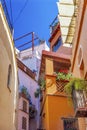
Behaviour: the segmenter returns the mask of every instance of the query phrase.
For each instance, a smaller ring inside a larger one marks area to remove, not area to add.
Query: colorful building
[[[86,38],[87,26],[86,27],[87,19],[87,2],[86,0],[80,1],[82,0],[74,0],[76,1],[70,0],[71,1],[60,0],[58,4],[59,10],[59,14],[60,22],[62,33],[62,38],[64,43],[68,42],[72,44],[72,50],[71,67],[71,71],[74,77],[80,78],[86,80],[87,80],[87,70],[86,63],[87,65],[87,60],[86,56],[87,54],[86,47],[87,49],[86,40],[87,42]],[[77,119],[78,117],[78,120],[79,130],[86,130],[87,128],[87,106],[86,102],[87,98],[86,97],[85,92],[81,91],[81,92],[76,94],[73,96],[73,100],[74,104],[73,103],[75,110],[75,114],[74,114]],[[64,9],[64,7],[67,12],[65,15],[63,11]],[[66,24],[64,23],[68,23],[68,26],[62,26]],[[64,36],[64,29],[68,31],[65,31],[66,34]],[[64,16],[66,17],[61,17]],[[76,99],[75,97],[76,95]],[[64,28],[65,27],[67,28]]]
[[[42,50],[49,50],[49,48],[46,43],[45,41],[40,40],[38,45],[34,45],[34,46],[24,50],[20,51],[17,48],[16,50],[18,65],[18,72],[20,85],[22,88],[23,84],[27,89],[30,95],[32,104],[32,106],[31,106],[28,108],[32,108],[33,105],[33,109],[34,109],[34,106],[37,112],[37,114],[33,119],[32,117],[29,121],[29,129],[32,130],[38,128],[39,128],[39,123],[40,107],[40,103],[39,99],[40,101],[39,97],[35,97],[35,94],[39,88],[38,81],[37,83],[39,74],[41,60]],[[31,115],[30,111],[29,114],[30,115]],[[33,39],[32,42],[34,42]]]
[[[13,39],[10,28],[9,29],[9,24],[7,19],[4,13],[2,6],[0,1],[0,129],[3,130],[17,130],[17,109],[18,89],[17,71],[16,60],[14,49],[14,44]]]
[[[49,47],[47,45],[45,41],[40,41],[38,45],[34,46],[34,50],[32,52],[32,47],[30,47],[30,48],[25,50],[18,53],[18,58],[30,69],[36,74],[35,79],[38,80],[40,66],[41,60],[42,50],[48,50],[49,52]]]
[[[20,93],[19,96],[18,109],[18,130],[25,130],[23,129],[28,130],[29,130],[29,101],[26,96],[27,95],[25,95],[22,93]]]
[[[51,29],[50,35],[51,35],[49,40],[50,44],[50,51],[57,52],[59,47],[62,45],[61,35],[60,28],[60,23],[58,21],[58,17],[56,17],[53,21],[50,26],[50,31]]]
[[[86,35],[87,29],[86,22],[87,24],[87,1],[85,0],[81,1],[79,0],[79,4],[78,13],[76,26],[77,28],[75,30],[75,34],[73,40],[72,58],[71,63],[71,70],[74,76],[80,78],[86,79],[87,81],[87,60],[86,55],[87,57],[87,50],[86,52],[87,45],[86,43],[87,39]],[[82,100],[81,98],[80,102],[81,106],[78,106],[77,110],[76,112],[76,108],[75,111],[76,115],[79,112],[80,113],[78,117],[79,123],[78,121],[79,125],[79,130],[86,130],[87,128],[87,110],[86,97],[84,100],[85,102],[83,103],[85,103],[83,107],[81,100]]]
[[[71,55],[67,54],[67,50],[63,55],[63,52],[57,52],[59,53],[43,51],[42,54],[42,58],[41,65],[40,74],[44,74],[45,73],[46,86],[46,90],[44,91],[43,100],[41,103],[41,110],[40,115],[41,117],[40,128],[44,130],[54,130],[52,129],[59,130],[63,130],[63,120],[61,119],[66,118],[68,121],[69,119],[71,120],[73,119],[74,111],[73,107],[67,103],[67,97],[64,91],[64,87],[67,83],[68,81],[61,80],[61,83],[58,79],[56,82],[56,77],[55,72],[59,72],[60,70],[64,70],[69,71],[70,63],[70,56]]]
[[[29,116],[31,113],[29,111],[30,106],[35,106],[36,111],[40,110],[39,109],[39,98],[35,98],[35,95],[34,94],[39,87],[37,81],[35,79],[35,74],[25,65],[18,59],[17,58],[18,69],[19,85],[19,106],[20,104],[22,105],[20,110],[20,107],[19,109],[19,113],[18,111],[19,115],[18,117],[22,122],[23,116],[26,120],[26,129],[28,129],[32,130],[32,126],[33,127],[35,128],[33,129],[38,128],[39,122],[39,112],[37,112],[37,115],[33,118],[30,120],[29,121]],[[26,100],[27,106],[27,112],[25,111],[23,111],[23,101]],[[25,95],[26,95],[26,97],[20,96],[22,92],[23,91],[27,91]],[[19,125],[18,127],[22,129],[23,124],[19,120]],[[31,126],[32,122],[32,119],[34,122],[33,126],[32,124]],[[24,89],[26,90],[23,90]]]

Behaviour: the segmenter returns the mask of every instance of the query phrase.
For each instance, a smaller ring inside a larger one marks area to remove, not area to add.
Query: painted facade
[[[3,130],[17,130],[17,105],[18,93],[17,95],[18,89],[17,72],[16,60],[14,51],[14,47],[13,38],[10,31],[8,24],[8,23],[4,14],[4,13],[1,3],[0,4],[0,62],[1,60],[0,65],[0,129]]]
[[[18,130],[25,130],[23,129],[29,130],[29,103],[28,99],[22,96],[22,94],[20,94],[19,97],[18,110]]]
[[[57,72],[61,69],[65,69],[68,70],[70,66],[70,57],[66,54],[58,53],[43,51],[42,56],[41,68],[40,73],[41,74],[45,72],[46,84],[46,89],[43,96],[43,100],[41,104],[41,108],[40,115],[41,117],[40,128],[44,130],[54,130],[52,129],[59,130],[63,130],[63,123],[62,119],[63,117],[67,118],[74,117],[74,111],[73,107],[69,105],[67,101],[67,97],[64,92],[64,86],[63,84],[59,85],[57,85],[55,73],[53,72]],[[63,89],[61,92],[61,88]]]
[[[35,98],[35,95],[34,94],[37,88],[38,90],[39,87],[37,81],[35,79],[35,74],[25,65],[18,59],[17,60],[18,66],[18,70],[19,84],[19,91],[20,93],[23,86],[27,88],[27,91],[29,94],[30,95],[32,104],[34,105],[37,111],[39,110],[39,98]],[[29,117],[29,112],[27,115],[26,112],[20,112],[20,108],[19,110],[19,116],[21,116],[17,118],[23,118],[22,117],[23,114],[24,116],[24,113],[27,118],[28,122],[29,121],[28,124],[28,128],[26,129],[30,128],[28,129],[32,130],[33,125],[32,127],[31,124],[32,123],[31,120],[29,120],[28,121]],[[39,113],[38,111],[37,114],[35,118],[35,124],[34,129],[37,128],[38,128],[39,123],[38,119],[39,121],[38,117],[39,119],[38,115],[39,117]],[[28,100],[28,110],[29,108],[29,98]],[[20,100],[21,100],[19,97],[19,103],[20,105]],[[20,126],[22,126],[21,123]],[[21,120],[23,119],[19,119]]]
[[[81,78],[87,80],[87,69],[86,65],[87,63],[87,59],[86,57],[87,53],[86,49],[87,47],[86,42],[87,40],[86,36],[87,28],[86,24],[87,20],[87,2],[86,0],[80,1],[82,0],[75,0],[75,2],[71,1],[73,0],[67,1],[69,0],[65,1],[61,0],[58,2],[61,4],[58,4],[60,12],[59,14],[61,26],[62,34],[62,37],[65,44],[67,40],[71,41],[73,47],[72,48],[71,66],[71,71],[74,77]],[[79,114],[78,118],[77,116],[78,120],[79,130],[86,130],[87,128],[87,114],[86,116],[87,109],[86,104],[85,104],[85,106],[77,109],[76,111],[75,109],[75,116],[78,111],[83,111]],[[65,15],[67,14],[62,14],[64,15],[66,20],[64,21],[61,14],[65,12],[61,11],[65,8],[66,10],[67,12],[68,15],[72,15],[69,17]],[[70,22],[70,23],[69,26],[64,26],[67,20],[68,20],[67,24],[68,23]],[[69,8],[66,9],[66,7],[67,6],[72,6],[72,10],[71,12],[71,8],[69,10]],[[65,33],[67,35],[63,35],[64,33],[64,28],[62,27],[66,27],[66,31],[67,30]],[[73,26],[70,26],[70,24],[72,24],[73,22]],[[70,36],[72,34],[72,38],[70,38]],[[85,97],[85,103],[86,103],[86,99]],[[73,29],[70,28],[74,27],[73,28]],[[71,14],[68,13],[70,12]],[[75,18],[73,17],[76,16]],[[67,34],[71,34],[70,35],[69,35]],[[80,103],[81,105],[81,100]],[[82,112],[82,115],[80,115],[81,114]],[[70,11],[67,11],[68,10]],[[70,21],[69,20],[70,18]],[[70,32],[71,30],[71,33]]]
[[[56,17],[53,21],[51,25],[50,24],[51,34],[49,41],[50,43],[50,51],[57,52],[58,48],[62,45],[61,35],[60,28],[60,23],[58,21],[58,17]]]
[[[40,44],[34,47],[34,51],[32,53],[32,48],[30,48],[20,52],[19,52],[18,56],[19,54],[18,58],[29,68],[36,74],[36,80],[38,80],[40,66],[41,60],[42,50],[48,50],[49,52],[49,47],[47,45],[45,41],[41,41]]]
[[[77,28],[76,28],[74,37],[73,42],[72,58],[71,63],[71,70],[74,76],[77,77],[87,79],[87,60],[86,55],[87,57],[87,50],[86,52],[87,47],[86,40],[87,42],[86,31],[87,33],[87,28],[86,24],[87,20],[87,2],[86,0],[80,1],[82,0],[79,0],[79,9],[77,18],[77,22],[76,24]],[[79,122],[78,121],[79,125],[79,130],[86,130],[87,128],[87,117],[82,116],[84,117],[82,118],[78,118]]]

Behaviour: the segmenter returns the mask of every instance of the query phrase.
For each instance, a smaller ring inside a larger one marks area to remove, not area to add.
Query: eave
[[[62,41],[64,43],[68,43],[72,44],[73,39],[75,31],[76,24],[76,20],[78,12],[78,0],[72,1],[74,0],[61,0],[58,2],[57,3],[59,11],[59,18],[61,31]]]
[[[61,35],[60,30],[60,25],[58,24],[56,28],[53,32],[49,40],[47,41],[51,42],[54,38],[56,36],[57,32],[59,32],[58,39]]]
[[[71,65],[70,62],[70,56],[66,55],[62,53],[58,53],[45,51],[42,51],[42,56],[41,63],[40,74],[44,72],[45,72],[45,59],[48,58],[52,60],[53,60],[54,67],[54,71],[57,72],[60,68],[63,69],[69,69],[70,65]]]
[[[17,64],[18,68],[19,68],[25,73],[33,79],[35,80],[35,74],[25,65],[17,58]]]

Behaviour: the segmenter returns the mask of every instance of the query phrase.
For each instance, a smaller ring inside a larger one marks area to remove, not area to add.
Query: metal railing
[[[73,101],[75,110],[78,108],[83,108],[87,105],[85,105],[85,101],[83,91],[80,90],[80,91],[73,90]]]
[[[66,92],[65,94],[64,89],[65,85],[70,81],[64,80],[56,80],[56,85],[58,94],[62,94],[66,95]]]
[[[58,24],[58,17],[56,16],[52,23],[50,25],[50,34],[52,34],[56,28]]]
[[[63,122],[63,124],[64,130],[78,130],[78,119],[77,118],[69,117],[67,118],[62,118]]]
[[[10,28],[11,33],[12,35],[13,29],[13,28],[9,15],[8,11],[5,0],[0,0],[0,2],[2,5],[4,12],[4,13],[6,17],[6,19],[8,23],[9,28]]]
[[[86,101],[84,97],[84,94],[82,90],[78,90],[77,92],[77,90],[73,90],[72,97],[75,111],[75,117],[87,117],[87,106]]]

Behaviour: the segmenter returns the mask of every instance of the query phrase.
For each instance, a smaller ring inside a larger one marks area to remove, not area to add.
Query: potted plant
[[[72,96],[73,90],[79,91],[83,91],[87,92],[87,81],[83,79],[76,78],[72,78],[74,79],[71,79],[69,83],[64,87],[66,88],[64,88],[66,93],[68,96]]]
[[[71,80],[69,79],[73,76],[71,75],[73,74],[69,73],[58,72],[56,76],[56,80]]]
[[[40,85],[40,89],[43,90],[47,89],[46,88],[46,82],[44,76],[40,76],[38,83]]]
[[[31,104],[33,105],[29,105],[29,119],[31,119],[35,118],[35,117],[37,113],[37,109],[36,111],[35,105]]]
[[[72,102],[75,110],[75,116],[78,117],[82,117],[87,116],[87,111],[84,109],[85,110],[81,109],[86,107],[86,103],[85,96],[87,96],[87,81],[83,79],[75,78],[74,78],[71,80],[70,81],[65,87],[65,91],[68,96],[69,101],[72,101],[71,104]]]
[[[20,92],[22,96],[28,99],[30,98],[30,96],[26,87],[23,85],[21,89],[21,92]]]
[[[38,87],[34,93],[35,98],[38,98],[41,93],[41,89],[39,88]]]

